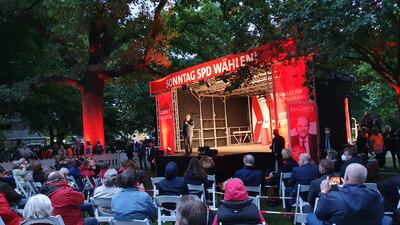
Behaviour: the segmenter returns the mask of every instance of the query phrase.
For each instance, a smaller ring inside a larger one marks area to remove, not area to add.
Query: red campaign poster
[[[160,94],[156,95],[157,105],[158,109],[157,107],[159,125],[159,129],[160,149],[164,151],[165,152],[169,146],[170,149],[171,147],[171,154],[173,154],[175,149],[175,141],[174,122],[173,111],[172,100],[172,96],[171,92],[167,92]]]
[[[301,102],[297,103],[292,103],[288,104],[289,131],[290,140],[290,144],[292,151],[292,158],[297,161],[301,153],[309,153],[312,159],[315,163],[319,162],[318,142],[317,121],[317,111],[315,102]]]

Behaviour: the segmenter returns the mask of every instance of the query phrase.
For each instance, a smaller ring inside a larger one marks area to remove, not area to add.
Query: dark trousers
[[[192,137],[188,136],[184,136],[184,146],[186,154],[192,153]]]
[[[147,166],[145,156],[139,156],[139,159],[140,169],[146,168],[147,170]]]
[[[393,151],[394,150],[390,150],[391,156],[392,154],[392,159],[394,168],[396,168],[396,159],[397,157],[397,161],[400,167],[400,152],[395,150]]]
[[[375,158],[376,158],[378,162],[379,168],[384,168],[385,166],[386,158],[385,160],[386,154],[386,152],[381,152],[383,153],[377,153],[375,154]]]

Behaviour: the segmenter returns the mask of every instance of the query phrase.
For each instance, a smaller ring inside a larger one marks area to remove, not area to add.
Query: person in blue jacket
[[[178,177],[177,174],[177,165],[175,162],[171,161],[166,165],[165,170],[165,179],[161,180],[159,184],[159,195],[172,195],[177,196],[184,195],[188,193],[188,189],[183,177]]]
[[[255,164],[255,160],[253,155],[248,154],[244,156],[243,161],[244,167],[241,169],[235,172],[236,173],[232,177],[241,179],[245,186],[256,186],[263,185],[265,180],[264,179],[264,175],[260,170],[256,169]]]
[[[309,214],[307,220],[309,225],[320,225],[325,224],[350,225],[375,225],[382,224],[384,213],[384,206],[382,197],[378,192],[365,186],[364,183],[367,177],[367,170],[363,165],[356,163],[352,163],[346,168],[343,187],[336,191],[332,191],[331,185],[329,183],[329,177],[322,181],[320,186],[322,191],[319,194],[319,200],[316,209],[315,214]]]

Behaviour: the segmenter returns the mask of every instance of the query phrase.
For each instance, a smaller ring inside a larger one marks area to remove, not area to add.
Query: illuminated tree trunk
[[[104,130],[103,113],[103,99],[104,79],[96,74],[89,74],[84,77],[81,93],[82,91],[82,111],[83,129],[85,150],[87,146],[86,143],[89,142],[93,148],[99,140],[105,150]]]

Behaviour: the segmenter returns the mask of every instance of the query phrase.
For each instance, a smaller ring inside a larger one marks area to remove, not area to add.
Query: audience
[[[118,183],[121,189],[119,192],[115,193],[112,197],[112,214],[115,220],[119,221],[142,220],[148,218],[157,218],[157,209],[152,200],[150,196],[144,190],[143,184],[139,184],[139,174],[135,169],[131,168],[126,168],[118,177]]]
[[[343,153],[341,157],[343,163],[341,166],[340,173],[340,177],[344,178],[345,171],[348,165],[352,164],[353,163],[358,163],[364,165],[363,160],[359,157],[357,153],[357,149],[353,146],[348,147],[344,148]]]
[[[175,162],[171,161],[166,165],[165,170],[165,179],[161,180],[159,184],[159,195],[171,195],[178,196],[183,195],[188,193],[188,189],[183,177],[178,177],[177,174],[177,165]]]
[[[327,178],[330,178],[334,176],[333,172],[334,166],[333,162],[327,159],[322,159],[320,162],[319,167],[319,171],[322,175],[321,177],[313,180],[310,184],[310,188],[308,194],[307,202],[313,207],[314,207],[315,200],[320,192],[320,186],[321,182]]]
[[[253,155],[248,154],[244,156],[243,160],[244,168],[240,169],[241,170],[236,171],[233,177],[238,178],[242,180],[245,186],[256,186],[263,185],[265,180],[264,179],[264,174],[259,170],[255,168],[255,160]]]
[[[321,191],[319,195],[319,201],[316,209],[315,214],[309,214],[307,220],[309,225],[313,225],[326,223],[345,224],[355,224],[359,225],[368,224],[382,224],[384,213],[383,199],[377,191],[367,188],[364,184],[367,177],[367,169],[362,165],[357,163],[353,163],[347,166],[344,177],[344,186],[337,191],[331,191],[333,187],[329,184],[329,180],[328,176],[320,185]]]
[[[0,193],[3,193],[4,196],[10,205],[15,206],[15,205],[19,205],[22,198],[22,196],[16,192],[10,184],[5,182],[0,181]],[[3,167],[0,166],[0,177],[3,177],[5,171]]]
[[[43,169],[43,166],[40,164],[36,164],[33,169],[33,175],[32,173],[33,179],[34,182],[38,182],[42,184],[45,182],[45,173]]]
[[[42,194],[38,194],[29,198],[27,202],[23,211],[23,216],[25,220],[21,223],[21,225],[42,224],[53,224],[52,220],[48,219],[50,218],[53,212],[53,209],[51,201],[47,196]]]
[[[380,192],[384,199],[385,212],[394,212],[397,208],[397,207],[399,200],[399,194],[398,189],[400,186],[400,175],[395,175],[377,184],[379,192]]]
[[[184,195],[186,196],[182,196],[177,204],[176,215],[176,220],[177,218],[175,225],[206,225],[208,216],[207,215],[207,207],[197,196],[193,195]]]
[[[113,169],[108,169],[105,173],[102,182],[103,184],[95,189],[94,191],[93,198],[104,198],[111,199],[113,195],[119,191],[120,189],[116,186],[117,182],[118,173],[117,170]]]
[[[312,160],[310,155],[306,153],[302,153],[299,157],[299,166],[294,168],[293,169],[291,176],[288,182],[288,188],[286,188],[285,193],[286,191],[286,196],[296,197],[297,193],[297,188],[299,184],[302,185],[310,185],[311,181],[320,177],[321,174],[320,174],[318,166],[313,165],[311,164],[311,160]],[[286,207],[287,213],[291,211],[293,201],[289,200],[285,200],[286,202]],[[303,199],[307,199],[307,194],[303,193],[302,192],[301,196]],[[291,216],[287,216],[285,217],[291,218]]]
[[[198,159],[194,157],[190,159],[190,161],[187,169],[184,174],[184,179],[185,183],[195,185],[199,185],[204,184],[204,187],[207,188],[209,187],[209,182],[207,176],[207,174],[203,167],[200,164]]]
[[[0,192],[0,216],[5,224],[8,225],[20,225],[20,221],[21,222],[24,220],[17,214],[16,214],[10,206],[7,200],[2,192]]]
[[[204,169],[208,175],[214,175],[215,173],[215,166],[214,162],[212,158],[208,156],[201,156],[200,160],[199,161],[200,164]]]
[[[73,190],[69,185],[66,179],[62,173],[58,171],[54,171],[49,174],[46,182],[42,188],[41,192],[49,197],[54,208],[53,215],[61,215],[65,224],[66,225],[88,225],[97,224],[96,218],[85,218],[84,220],[81,211],[81,206],[84,202],[84,197],[82,193]]]
[[[265,222],[265,220],[263,216],[258,209],[256,205],[253,204],[243,183],[240,179],[234,178],[227,181],[224,188],[225,189],[224,198],[219,207],[216,215],[214,218],[213,225],[218,225],[219,223],[226,224],[261,224]]]

